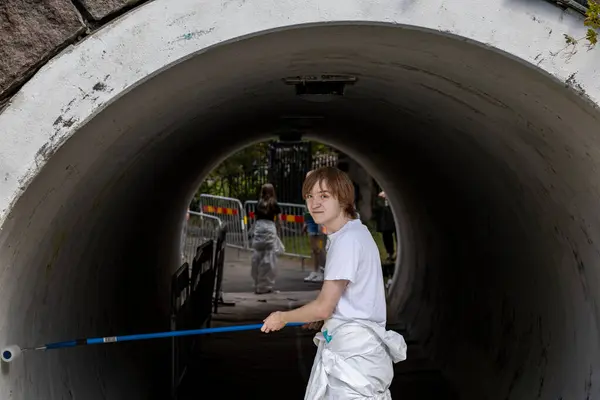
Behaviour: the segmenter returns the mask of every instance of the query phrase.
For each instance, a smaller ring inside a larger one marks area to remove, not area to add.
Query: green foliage
[[[584,24],[587,28],[585,36],[577,39],[570,35],[564,34],[566,46],[558,52],[552,55],[557,54],[564,50],[568,50],[568,56],[571,56],[577,52],[576,47],[580,40],[586,40],[588,49],[592,49],[598,43],[598,33],[600,29],[600,3],[595,0],[588,0],[588,7],[585,14]]]
[[[313,156],[317,154],[327,153],[331,151],[331,147],[328,146],[324,144],[316,142],[312,142],[311,148]]]
[[[597,44],[598,36],[598,30],[600,30],[600,3],[594,0],[588,0],[588,8],[586,13],[586,17],[584,21],[584,25],[588,28],[586,35],[586,39],[591,47],[595,46]]]
[[[590,44],[591,46],[595,46],[597,43],[597,35],[598,35],[597,31],[596,31],[592,29],[588,29],[587,33],[586,34],[586,39]]]
[[[221,176],[228,176],[243,173],[247,173],[252,171],[257,163],[265,162],[268,152],[268,142],[262,142],[244,148],[223,161],[212,173]]]
[[[190,206],[193,209],[197,209],[201,193],[237,198],[243,201],[250,199],[254,199],[257,195],[257,187],[261,187],[256,182],[260,179],[257,175],[257,167],[265,165],[267,159],[269,142],[262,142],[244,148],[229,157],[216,167],[204,180],[198,190]]]
[[[567,34],[564,34],[565,40],[568,46],[569,45],[576,45],[578,42],[575,38]]]
[[[194,211],[197,207],[201,193],[236,198],[243,202],[247,200],[255,200],[262,185],[267,180],[269,151],[271,142],[261,142],[242,149],[226,159],[213,170],[209,174],[202,183],[190,205]],[[311,142],[312,155],[325,154],[331,153],[332,149],[323,143]]]

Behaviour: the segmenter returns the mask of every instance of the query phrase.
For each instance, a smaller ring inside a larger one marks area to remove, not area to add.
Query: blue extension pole
[[[250,325],[242,325],[222,327],[212,328],[207,328],[191,330],[171,331],[154,333],[131,335],[79,339],[68,341],[50,343],[35,349],[46,350],[71,347],[86,345],[111,343],[129,341],[133,341],[184,336],[195,335],[240,331],[260,329],[264,324],[252,324]],[[286,326],[301,326],[305,323],[294,322],[286,324]]]

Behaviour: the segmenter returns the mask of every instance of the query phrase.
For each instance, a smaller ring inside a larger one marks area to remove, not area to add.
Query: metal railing
[[[219,305],[226,306],[235,306],[235,303],[224,301],[222,287],[222,283],[224,272],[224,266],[226,231],[227,227],[224,227],[219,230],[218,236],[216,241],[214,259],[216,273],[215,284],[215,295],[213,301],[213,313],[217,313]]]
[[[307,259],[311,257],[309,241],[308,236],[303,233],[304,217],[307,210],[305,204],[283,203],[278,203],[282,213],[281,218],[281,224],[280,237],[285,247],[285,255]],[[249,233],[255,220],[255,216],[257,201],[253,200],[244,202],[244,209],[248,217],[247,222],[247,230]]]
[[[188,211],[188,218],[185,224],[182,240],[182,262],[186,262],[190,265],[192,265],[198,247],[209,240],[216,241],[218,231],[223,225],[221,219],[212,215],[192,211]]]
[[[257,201],[247,201],[244,205],[237,199],[202,194],[200,204],[202,212],[188,211],[188,215],[182,234],[182,251],[183,263],[172,276],[171,287],[171,330],[194,329],[210,325],[212,314],[217,312],[219,306],[231,306],[236,304],[223,302],[222,287],[225,247],[229,246],[241,249],[250,249],[248,232],[254,221]],[[280,234],[286,248],[285,255],[299,257],[303,260],[311,257],[308,237],[303,230],[306,208],[305,204],[279,203],[282,213]],[[184,377],[195,348],[200,339],[192,336],[172,337],[172,397],[177,398],[177,391]]]
[[[226,237],[226,227],[218,225],[217,229],[211,233],[207,232],[197,237],[215,236],[216,240],[211,237],[196,247],[191,264],[184,262],[171,277],[171,330],[197,329],[210,326],[213,309],[218,304],[227,304],[222,302],[222,296],[220,287],[223,273],[224,248]],[[193,336],[172,337],[171,372],[171,397],[176,400],[178,390],[185,376],[192,357],[197,346],[201,339]]]
[[[227,228],[226,245],[232,247],[243,249],[248,249],[248,237],[246,229],[246,213],[240,200],[226,197],[205,194],[201,194],[199,202],[200,210],[203,214],[211,215],[217,217],[222,221],[222,225]]]
[[[214,240],[211,239],[198,247],[192,266],[190,273],[190,299],[192,306],[191,320],[190,324],[192,328],[199,328],[203,325],[209,326],[211,321],[211,307],[215,284],[216,272],[216,265],[214,261]]]
[[[189,272],[189,265],[185,262],[173,275],[171,279],[171,316],[170,327],[172,331],[180,329],[187,329],[187,323],[191,320],[192,310],[190,299]],[[189,337],[173,337],[171,340],[172,351],[171,356],[171,382],[172,398],[176,398],[176,392],[186,372],[191,352],[191,341]]]

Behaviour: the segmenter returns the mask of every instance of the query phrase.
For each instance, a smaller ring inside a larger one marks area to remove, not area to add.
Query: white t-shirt
[[[350,280],[331,317],[345,319],[362,319],[372,321],[385,328],[386,322],[386,306],[385,291],[380,257],[378,248],[369,230],[359,219],[348,221],[339,231],[328,235],[328,243],[326,263],[324,276],[324,280]]]

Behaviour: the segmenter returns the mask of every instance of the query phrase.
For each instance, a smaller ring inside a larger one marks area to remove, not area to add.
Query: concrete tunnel
[[[418,342],[466,399],[600,399],[598,301],[600,224],[598,218],[599,118],[598,49],[567,56],[553,54],[564,46],[564,33],[579,35],[585,30],[579,16],[542,1],[434,2],[391,1],[304,2],[212,2],[155,0],[129,12],[53,58],[20,89],[0,115],[0,344],[34,345],[81,337],[168,330],[168,277],[178,265],[177,252],[184,213],[193,191],[212,168],[242,146],[293,131],[339,148],[360,162],[390,194],[400,231],[402,255],[389,300],[390,323],[406,326],[406,338]],[[168,340],[30,353],[1,368],[0,397],[4,399],[78,398],[151,399],[168,381]],[[300,96],[284,78],[327,74],[357,78],[340,96]]]

